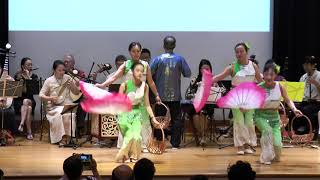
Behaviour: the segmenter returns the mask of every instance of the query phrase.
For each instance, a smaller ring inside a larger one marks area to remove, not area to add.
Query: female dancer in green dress
[[[138,42],[131,42],[128,49],[131,57],[131,59],[129,59],[123,64],[122,64],[114,74],[114,75],[107,79],[104,83],[100,84],[96,84],[97,87],[104,88],[108,86],[114,82],[116,80],[124,76],[125,80],[131,80],[133,79],[132,75],[133,73],[131,69],[132,69],[132,65],[136,63],[140,63],[143,64],[143,68],[144,70],[142,75],[141,80],[145,82],[149,85],[151,90],[154,94],[158,103],[161,102],[159,95],[152,77],[150,68],[147,62],[145,61],[140,60],[142,45]],[[150,122],[148,116],[148,114],[145,108],[141,108],[144,109],[142,120],[142,129],[141,133],[142,137],[142,147],[144,150],[144,152],[147,152],[146,147],[152,134],[152,130]],[[118,138],[118,147],[121,147],[122,144],[122,140],[121,133]]]
[[[262,80],[259,69],[256,64],[249,60],[248,59],[248,53],[249,47],[244,43],[238,43],[234,48],[237,60],[229,66],[221,73],[213,77],[213,84],[229,76],[233,77],[232,78],[232,86],[235,87],[244,82],[261,82]],[[250,146],[257,146],[257,140],[255,132],[255,127],[253,122],[253,118],[254,110],[232,109],[233,119],[234,143],[235,147],[238,147],[238,151],[237,154],[241,155],[248,154],[252,154],[253,152]]]
[[[303,114],[296,108],[294,104],[289,98],[285,89],[281,86],[279,82],[274,81],[277,75],[277,69],[275,63],[269,63],[264,66],[263,76],[265,81],[258,85],[266,90],[266,101],[264,105],[263,109],[258,109],[255,113],[255,117],[256,125],[262,134],[260,142],[262,151],[261,149],[260,163],[270,165],[272,160],[276,161],[280,161],[281,150],[282,144],[281,131],[280,122],[280,118],[278,110],[280,105],[281,98],[285,99],[284,100],[292,110],[296,116]]]
[[[140,62],[133,64],[131,70],[132,70],[133,78],[128,80],[120,86],[119,92],[127,94],[131,101],[132,102],[133,108],[131,112],[123,113],[119,115],[119,119],[118,124],[120,130],[123,136],[123,142],[121,147],[116,157],[116,162],[135,162],[138,160],[141,153],[141,146],[142,136],[141,138],[142,125],[144,118],[146,110],[153,122],[158,123],[155,118],[149,103],[149,89],[147,84],[142,80],[144,69],[144,65]]]

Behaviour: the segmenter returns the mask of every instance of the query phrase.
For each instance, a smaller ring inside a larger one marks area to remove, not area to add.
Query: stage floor
[[[162,178],[166,177],[175,178],[186,178],[195,174],[203,174],[220,179],[226,177],[227,167],[238,160],[244,160],[250,162],[257,173],[257,176],[265,178],[268,177],[286,178],[293,177],[307,177],[320,178],[320,151],[317,149],[313,149],[306,147],[284,148],[283,151],[282,161],[279,163],[275,163],[270,166],[258,164],[260,148],[257,148],[256,154],[252,155],[239,156],[235,154],[235,148],[229,147],[221,150],[216,147],[208,147],[205,149],[191,145],[190,146],[177,150],[168,149],[163,155],[154,155],[145,153],[141,156],[151,159],[156,164],[156,176]],[[112,169],[120,164],[114,162],[114,158],[117,152],[117,148],[102,148],[88,144],[84,147],[79,148],[75,150],[68,148],[60,148],[56,145],[52,145],[44,141],[40,142],[37,136],[34,141],[27,141],[19,138],[14,146],[0,147],[0,168],[4,171],[6,178],[12,178],[29,177],[29,179],[49,179],[61,177],[63,173],[62,165],[64,160],[73,153],[91,153],[96,160],[98,165],[98,170],[102,176],[110,176]],[[134,166],[131,162],[130,166]]]

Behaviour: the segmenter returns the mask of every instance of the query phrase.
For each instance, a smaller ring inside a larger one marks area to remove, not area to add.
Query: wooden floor
[[[184,177],[196,174],[205,174],[214,177],[225,177],[228,165],[240,160],[244,160],[250,162],[257,173],[259,177],[320,177],[320,151],[316,149],[312,149],[307,147],[283,148],[282,163],[275,163],[270,166],[260,165],[258,161],[260,150],[258,147],[256,155],[236,156],[234,147],[230,147],[220,150],[216,147],[209,147],[205,149],[199,148],[191,145],[187,147],[177,150],[168,149],[166,153],[162,155],[143,154],[142,156],[151,159],[156,165],[156,176],[161,177],[167,176],[174,177]],[[5,176],[13,178],[24,177],[37,177],[43,179],[47,177],[55,178],[60,177],[63,173],[62,165],[64,160],[73,153],[91,153],[96,160],[98,165],[98,169],[101,175],[105,176],[109,176],[113,168],[120,164],[114,163],[114,158],[117,152],[117,148],[102,148],[89,145],[75,150],[68,148],[61,148],[43,141],[41,143],[37,138],[33,141],[27,141],[20,138],[14,146],[0,147],[0,168],[4,171]]]

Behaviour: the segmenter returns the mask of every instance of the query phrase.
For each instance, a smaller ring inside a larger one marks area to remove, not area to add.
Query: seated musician
[[[309,117],[312,122],[313,128],[315,132],[318,126],[317,122],[318,119],[317,116],[320,109],[320,103],[315,101],[320,101],[320,73],[316,68],[317,62],[316,64],[316,59],[312,56],[307,56],[303,65],[303,67],[306,73],[300,78],[300,82],[305,82],[304,99],[304,103],[301,104],[300,109],[307,117]]]
[[[78,79],[83,80],[84,80],[86,76],[85,72],[75,67],[75,59],[73,55],[71,54],[65,54],[63,60],[65,67],[65,73],[71,75],[69,74],[76,76]],[[77,130],[78,134],[77,132],[78,136],[83,129],[84,129],[85,125],[85,120],[86,114],[83,110],[79,104],[76,114]],[[79,73],[78,74],[74,74],[73,71],[74,70],[75,70]],[[78,101],[80,99],[71,99],[74,101]],[[78,82],[76,85],[79,86]]]
[[[76,125],[75,120],[75,113],[72,113],[72,118],[70,113],[66,113],[62,115],[61,114],[65,104],[72,104],[73,102],[70,96],[70,92],[75,94],[79,94],[79,90],[74,81],[70,76],[65,74],[65,66],[62,60],[56,60],[53,64],[53,75],[47,79],[44,83],[39,95],[41,99],[47,102],[47,112],[46,116],[50,124],[50,135],[51,143],[59,143],[59,145],[63,145],[65,140],[67,140],[67,136],[70,136],[71,129],[71,117],[72,119],[72,131],[73,129],[72,135],[74,136],[75,129]]]
[[[199,142],[196,143],[198,143],[202,146],[206,145],[207,142],[206,137],[206,132],[208,128],[208,121],[206,117],[207,115],[211,116],[214,112],[214,108],[210,105],[206,105],[199,113],[196,113],[194,107],[192,106],[191,114],[193,118],[193,123],[195,127],[197,137],[198,137]],[[212,67],[210,61],[205,59],[200,60],[199,69],[199,73],[197,77],[192,79],[189,89],[192,94],[195,94],[202,79],[202,74],[203,70],[210,70],[212,73]]]
[[[23,133],[24,127],[25,124],[27,128],[27,137],[28,141],[33,139],[31,127],[31,120],[32,120],[31,116],[34,115],[34,111],[35,109],[36,103],[34,99],[33,94],[27,91],[26,82],[24,82],[24,84],[22,96],[14,99],[14,108],[16,113],[20,113],[21,115],[21,121],[18,130]],[[27,57],[23,57],[21,61],[21,70],[20,70],[15,74],[14,78],[16,81],[25,80],[38,80],[38,76],[36,74],[32,73],[32,59]]]
[[[7,130],[11,130],[10,131],[13,135],[17,133],[17,125],[15,119],[15,114],[13,106],[7,98],[1,98],[0,96],[0,117],[1,121],[2,121],[1,117],[3,112],[4,119],[3,120],[3,129]],[[1,79],[2,82],[5,79],[9,81],[14,81],[14,79],[10,76],[4,73],[3,72]],[[0,68],[0,72],[2,72],[1,66]]]

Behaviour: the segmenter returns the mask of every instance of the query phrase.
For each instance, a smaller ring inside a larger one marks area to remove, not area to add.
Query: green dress
[[[142,140],[142,148],[146,148],[147,145],[152,134],[152,130],[148,113],[143,103],[141,107],[141,116],[142,128],[141,132]],[[131,69],[134,63],[134,61],[130,59],[128,59],[125,63],[125,79],[128,80],[132,80],[133,77]],[[142,81],[146,82],[146,79],[148,67],[149,66],[147,62],[140,60],[139,62],[143,64],[144,68],[144,72],[143,74]],[[123,143],[119,142],[117,143],[121,144]]]
[[[128,80],[126,83],[126,90],[125,92],[132,102],[133,107],[132,111],[120,114],[118,117],[118,124],[120,131],[123,136],[123,142],[121,147],[116,158],[116,161],[120,161],[124,159],[132,158],[134,159],[138,159],[141,153],[141,142],[142,138],[141,135],[143,116],[144,118],[146,109],[144,104],[145,82],[143,82],[139,88],[135,86],[132,80]]]

